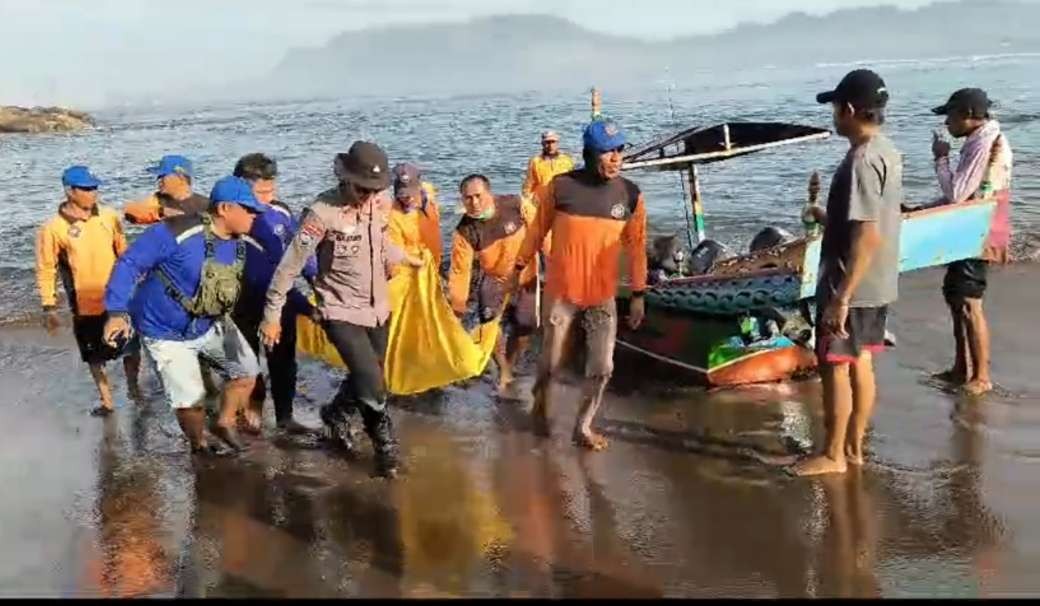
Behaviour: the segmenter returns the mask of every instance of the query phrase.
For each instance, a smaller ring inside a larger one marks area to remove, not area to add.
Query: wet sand
[[[51,337],[32,327],[0,329],[0,461],[0,596],[333,596],[768,597],[965,597],[1022,596],[1040,593],[1040,364],[1034,309],[1040,266],[1020,265],[996,271],[988,304],[994,337],[996,394],[977,400],[943,390],[927,376],[948,364],[953,343],[939,290],[941,271],[906,275],[891,325],[900,345],[879,361],[880,399],[868,443],[868,465],[841,478],[793,479],[767,464],[804,451],[822,432],[818,382],[714,392],[647,381],[646,360],[619,356],[619,375],[598,424],[613,443],[605,454],[580,453],[569,444],[575,392],[553,412],[556,434],[550,441],[532,437],[526,415],[531,401],[495,401],[489,378],[419,399],[396,401],[394,414],[406,459],[407,475],[393,484],[371,477],[371,449],[356,463],[327,452],[312,438],[279,438],[267,418],[269,442],[256,441],[241,458],[193,462],[149,370],[144,380],[146,401],[130,402],[115,366],[118,413],[103,421],[87,416],[96,396],[69,334]],[[331,397],[339,377],[316,364],[305,364],[297,406],[301,420],[317,427],[317,406]]]

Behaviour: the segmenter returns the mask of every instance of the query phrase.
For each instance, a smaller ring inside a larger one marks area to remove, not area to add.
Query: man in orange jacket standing
[[[620,176],[625,135],[613,121],[600,119],[589,124],[584,133],[583,168],[556,177],[538,194],[538,211],[534,225],[527,232],[515,269],[519,273],[530,263],[546,235],[551,231],[551,248],[547,262],[542,350],[533,411],[534,420],[544,434],[548,431],[548,411],[552,398],[552,382],[564,365],[564,347],[570,330],[577,322],[584,328],[586,363],[582,402],[572,437],[578,446],[598,451],[607,447],[607,440],[592,430],[592,423],[613,370],[613,355],[618,319],[615,298],[620,280],[620,254],[627,252],[632,296],[628,324],[634,330],[641,324],[645,311],[644,301],[647,273],[645,204],[638,185]]]

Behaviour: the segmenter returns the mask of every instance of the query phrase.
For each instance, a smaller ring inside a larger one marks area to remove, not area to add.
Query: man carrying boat
[[[526,197],[532,196],[535,192],[548,185],[555,176],[569,172],[574,169],[574,163],[570,156],[560,151],[559,146],[559,136],[555,131],[549,130],[543,133],[541,137],[542,151],[539,155],[532,157],[529,162],[526,176],[522,188],[522,194]]]
[[[386,153],[374,143],[357,141],[346,154],[337,154],[333,167],[339,182],[338,186],[321,193],[302,216],[300,228],[275,271],[267,296],[261,336],[266,347],[275,347],[282,337],[282,311],[294,281],[312,255],[317,255],[318,271],[314,284],[323,326],[329,339],[347,367],[349,374],[332,403],[321,410],[321,417],[331,438],[351,454],[356,452],[349,426],[349,414],[356,409],[360,411],[366,432],[373,443],[377,474],[391,479],[398,474],[398,447],[387,405],[387,392],[383,370],[391,309],[387,275],[402,262],[421,268],[422,261],[408,255],[391,242],[387,234],[390,200],[385,191],[392,182]]]
[[[520,275],[519,284],[506,310],[502,308],[519,251],[529,226],[535,219],[536,209],[528,199],[515,196],[494,196],[490,182],[484,175],[475,174],[467,177],[460,182],[460,195],[466,210],[453,235],[450,272],[448,282],[449,300],[456,315],[462,317],[468,309],[474,265],[478,271],[476,294],[479,322],[489,322],[502,313],[504,330],[494,350],[493,357],[499,369],[499,392],[506,390],[513,381],[515,364],[529,345],[530,337],[536,327],[536,264],[532,264]]]
[[[548,233],[552,232],[551,249],[547,262],[542,348],[532,414],[540,433],[549,431],[548,413],[553,397],[553,384],[565,364],[564,356],[568,333],[578,324],[584,328],[586,363],[582,402],[573,433],[574,443],[586,449],[601,450],[607,447],[607,440],[592,430],[592,423],[613,370],[613,356],[618,319],[615,298],[620,280],[620,254],[626,252],[632,294],[628,324],[634,331],[642,323],[645,310],[644,295],[647,280],[646,217],[644,201],[638,186],[621,176],[622,155],[626,137],[614,121],[601,119],[588,124],[583,135],[584,167],[554,178],[548,187],[537,193],[538,211],[534,225],[528,231],[516,265],[516,277],[522,275]]]
[[[118,212],[98,204],[100,181],[84,166],[72,166],[63,171],[62,180],[66,199],[58,208],[56,215],[41,226],[36,243],[36,268],[38,285],[43,307],[45,327],[52,332],[59,326],[57,307],[57,282],[60,275],[73,313],[72,326],[82,359],[88,366],[100,396],[100,405],[91,412],[95,416],[106,416],[113,411],[113,401],[105,364],[122,356],[130,397],[137,397],[140,360],[140,340],[134,338],[118,347],[108,346],[103,339],[103,330],[106,319],[104,290],[117,259],[128,247]]]
[[[156,178],[156,192],[142,200],[128,203],[124,209],[124,216],[129,223],[146,225],[153,224],[165,218],[183,214],[197,214],[207,211],[210,201],[204,196],[196,194],[192,191],[193,167],[190,159],[179,155],[166,155],[154,166],[148,169]]]
[[[935,135],[932,147],[938,180],[943,196],[935,205],[954,204],[985,198],[995,198],[997,204],[990,227],[988,239],[981,258],[960,260],[949,265],[943,284],[943,292],[953,319],[955,342],[955,359],[952,369],[939,374],[939,378],[961,385],[971,394],[980,395],[993,389],[990,374],[990,337],[982,301],[987,285],[988,264],[1007,262],[1011,235],[1010,214],[1010,195],[1012,164],[1012,152],[998,122],[989,115],[991,103],[985,91],[973,87],[954,92],[945,104],[933,109],[933,114],[946,116],[945,124],[952,137],[965,139],[955,168],[950,168],[950,144]]]
[[[881,129],[889,96],[884,81],[871,70],[856,70],[845,76],[835,90],[817,95],[817,102],[832,104],[835,130],[850,141],[850,148],[833,176],[825,216],[825,227],[821,250],[820,275],[816,291],[817,323],[816,343],[823,386],[826,441],[821,453],[798,462],[792,470],[795,475],[804,476],[847,472],[847,466],[863,464],[862,442],[875,403],[876,389],[872,354],[883,351],[888,304],[897,300],[902,191],[902,157]]]
[[[243,238],[247,245],[244,273],[243,292],[233,314],[235,322],[255,354],[259,356],[260,343],[259,328],[263,314],[265,297],[275,270],[298,228],[297,222],[288,206],[277,199],[276,181],[278,172],[275,160],[263,154],[254,153],[241,157],[234,167],[234,176],[242,178],[250,183],[257,201],[268,209],[256,218],[249,234]],[[265,348],[270,386],[277,428],[291,434],[300,434],[310,431],[292,418],[297,378],[296,345],[296,319],[298,315],[312,315],[313,307],[304,295],[294,288],[289,292],[289,299],[282,316],[282,338],[274,348]],[[257,435],[261,428],[263,406],[266,396],[266,386],[262,375],[258,378],[244,414],[248,431]],[[316,263],[312,257],[304,267],[303,274],[308,281],[312,281],[317,271]]]
[[[218,180],[211,193],[211,207],[206,213],[171,216],[143,232],[116,264],[106,290],[105,303],[109,315],[104,334],[108,343],[131,332],[131,319],[159,373],[167,404],[175,410],[177,419],[194,453],[212,454],[204,435],[205,414],[203,403],[206,392],[199,362],[200,357],[222,372],[226,379],[219,418],[210,431],[234,450],[241,449],[235,430],[236,413],[246,404],[260,370],[256,357],[241,333],[229,317],[240,295],[246,252],[242,237],[249,233],[256,215],[266,211],[266,207],[256,201],[250,182],[231,176]]]
[[[407,253],[415,257],[419,257],[423,249],[428,250],[433,256],[435,267],[439,268],[442,255],[442,245],[440,227],[440,214],[436,191],[432,184],[422,180],[422,174],[417,166],[406,163],[395,166],[393,170],[393,178],[394,202],[391,210],[388,229],[391,241]]]

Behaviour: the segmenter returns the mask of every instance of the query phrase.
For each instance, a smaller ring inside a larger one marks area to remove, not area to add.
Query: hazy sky
[[[793,10],[819,14],[841,8],[880,4],[919,8],[932,0],[691,0],[643,0],[637,3],[618,0],[171,0],[0,0],[0,103],[74,103],[97,106],[137,92],[218,84],[237,74],[250,78],[274,66],[289,46],[318,45],[341,31],[386,24],[458,20],[473,16],[508,13],[541,13],[562,16],[592,30],[650,38],[661,38],[721,30],[746,21],[771,21]],[[179,76],[172,82],[168,82],[171,65]]]

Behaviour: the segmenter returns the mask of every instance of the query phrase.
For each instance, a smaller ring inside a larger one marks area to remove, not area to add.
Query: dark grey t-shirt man
[[[882,236],[882,241],[863,279],[849,301],[850,308],[872,308],[883,307],[895,301],[898,295],[899,255],[902,193],[902,157],[887,136],[879,133],[864,144],[850,149],[834,176],[827,203],[827,218],[821,252],[821,273],[817,293],[818,302],[826,303],[834,296],[846,273],[851,251],[852,223],[859,221],[877,222]]]

